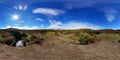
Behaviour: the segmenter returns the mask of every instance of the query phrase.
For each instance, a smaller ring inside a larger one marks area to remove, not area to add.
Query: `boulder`
[[[22,40],[18,40],[20,41],[16,42],[16,47],[23,47],[24,45],[23,41]]]

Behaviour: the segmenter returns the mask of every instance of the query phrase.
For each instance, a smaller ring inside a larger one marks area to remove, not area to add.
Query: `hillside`
[[[10,29],[3,29],[5,30],[0,30],[0,43],[1,41],[0,50],[0,60],[120,60],[120,42],[120,35],[118,30],[114,31],[116,30],[91,30],[87,29],[77,30],[28,30]],[[20,47],[15,47],[15,44],[11,45],[12,42],[13,44],[13,40],[17,41],[17,39],[20,39],[26,42],[26,46]],[[18,37],[19,35],[19,38],[15,38]]]

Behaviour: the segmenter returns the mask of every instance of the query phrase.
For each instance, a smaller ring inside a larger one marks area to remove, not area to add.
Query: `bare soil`
[[[58,39],[54,38],[50,38],[46,40],[41,44],[34,44],[29,46],[23,47],[17,47],[9,46],[2,44],[0,46],[0,60],[120,60],[120,43],[116,42],[106,41],[100,41],[92,44],[86,45],[77,45],[69,43],[63,42]]]

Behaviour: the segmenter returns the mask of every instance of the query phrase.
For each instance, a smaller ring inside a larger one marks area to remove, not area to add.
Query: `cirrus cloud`
[[[33,13],[38,13],[48,15],[53,15],[54,16],[64,13],[64,11],[55,9],[47,8],[37,8],[33,10]]]
[[[15,8],[13,9],[20,10],[26,10],[28,6],[26,5],[18,5],[13,7]]]
[[[36,18],[37,21],[45,21],[41,18]]]

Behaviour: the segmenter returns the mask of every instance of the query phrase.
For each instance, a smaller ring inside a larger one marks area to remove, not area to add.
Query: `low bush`
[[[45,38],[54,37],[55,36],[55,32],[47,32],[44,36]],[[43,36],[42,35],[42,37],[43,37]]]
[[[120,35],[119,34],[109,33],[100,33],[102,34],[98,34],[97,37],[101,38],[102,40],[106,40],[115,41],[120,40]]]
[[[120,40],[117,41],[120,43]]]
[[[1,33],[0,36],[0,40],[4,39],[3,38]]]
[[[86,33],[82,33],[82,31],[78,37],[78,40],[80,45],[86,45],[94,42],[93,38],[94,37]]]
[[[0,42],[11,46],[14,46],[16,41],[15,40],[14,36],[9,36],[5,38],[4,37],[1,41],[0,39]]]

